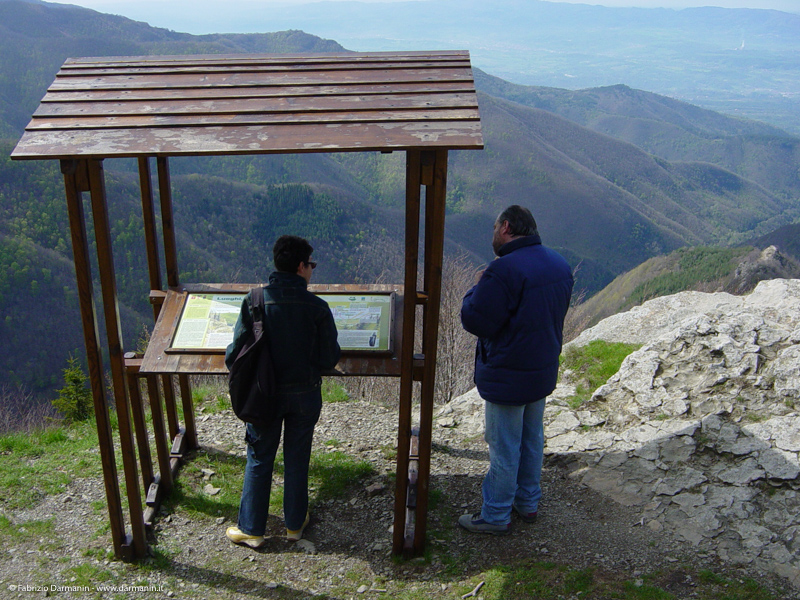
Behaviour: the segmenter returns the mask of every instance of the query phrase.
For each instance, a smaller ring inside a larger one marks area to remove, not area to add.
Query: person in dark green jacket
[[[288,541],[299,541],[309,521],[308,504],[308,473],[314,429],[321,412],[321,373],[335,367],[340,357],[338,335],[332,314],[326,302],[307,290],[316,263],[311,260],[312,247],[305,239],[295,236],[282,236],[276,241],[273,251],[276,271],[270,274],[269,283],[264,289],[264,333],[268,339],[276,377],[277,389],[275,418],[269,425],[261,426],[248,423],[246,427],[247,461],[237,527],[228,527],[226,534],[231,541],[256,548],[263,544],[268,515],[274,461],[283,431],[284,443],[284,517]],[[252,331],[253,318],[250,293],[244,300],[234,332],[234,339],[227,349],[225,363],[230,367]]]

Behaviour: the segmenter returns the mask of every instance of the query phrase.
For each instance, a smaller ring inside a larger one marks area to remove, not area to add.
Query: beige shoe
[[[261,547],[265,542],[265,538],[262,536],[254,536],[243,533],[238,527],[229,527],[226,531],[226,535],[232,542],[250,547],[255,549]]]
[[[287,529],[287,533],[286,537],[287,541],[294,542],[299,541],[302,537],[302,535],[310,520],[310,515],[308,511],[304,522],[299,530],[293,530]]]

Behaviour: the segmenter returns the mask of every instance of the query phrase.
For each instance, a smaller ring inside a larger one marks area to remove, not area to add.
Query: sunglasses
[[[312,268],[312,270],[316,268],[317,267],[317,263],[313,261],[305,261],[305,265],[306,264]]]

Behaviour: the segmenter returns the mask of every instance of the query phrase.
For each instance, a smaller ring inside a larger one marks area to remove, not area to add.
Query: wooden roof
[[[467,51],[362,53],[286,55],[206,55],[68,59],[61,68],[11,156],[16,159],[321,152],[387,150],[418,148],[478,149],[483,147],[477,100],[469,56]]]

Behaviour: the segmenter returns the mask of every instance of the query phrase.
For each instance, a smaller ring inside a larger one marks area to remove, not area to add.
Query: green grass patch
[[[541,561],[497,566],[455,585],[452,591],[460,595],[472,591],[481,582],[485,582],[477,595],[485,600],[559,600],[567,598],[601,600],[675,600],[686,597],[686,592],[690,589],[692,597],[707,600],[777,600],[776,596],[752,579],[731,580],[710,571],[686,571],[649,574],[633,581],[619,574],[597,572],[594,568],[576,569],[566,565]],[[691,587],[680,586],[674,587],[676,579],[692,581]],[[409,595],[404,597],[413,598],[417,596]]]
[[[331,403],[348,402],[352,399],[350,397],[342,385],[335,381],[325,378],[322,383],[322,398],[324,403]]]
[[[701,570],[697,575],[698,587],[704,591],[703,597],[712,600],[778,600],[778,597],[767,590],[757,582],[749,578],[738,580],[731,579],[709,570]]]
[[[16,540],[21,541],[51,537],[55,534],[54,520],[50,519],[38,521],[30,521],[20,524],[13,524],[5,515],[0,515],[0,539],[7,540]]]
[[[183,468],[179,476],[175,481],[172,493],[164,502],[171,513],[179,506],[194,516],[205,516],[213,519],[223,516],[232,521],[236,522],[246,461],[244,457],[218,451],[201,449]],[[208,487],[220,490],[212,494]]]
[[[95,423],[93,419],[61,427],[52,427],[32,432],[8,433],[0,437],[0,507],[13,510],[34,505],[48,495],[62,492],[71,481],[79,477],[102,477],[102,466]],[[121,457],[116,453],[116,460],[121,464]]]
[[[624,359],[640,347],[639,345],[595,340],[584,346],[568,349],[562,356],[562,368],[571,370],[576,381],[576,393],[570,401],[571,408],[578,408],[591,397],[592,393],[618,371]]]
[[[626,600],[674,600],[675,596],[656,586],[641,582],[640,579],[636,581],[626,581],[623,585],[623,594],[622,598]]]
[[[577,570],[547,562],[536,562],[525,566],[500,566],[487,571],[483,578],[485,585],[480,591],[480,595],[487,600],[498,600],[510,598],[534,598],[544,600],[574,597],[578,594],[582,597],[597,590],[591,570]],[[463,593],[471,591],[465,587]]]
[[[107,583],[114,578],[112,573],[98,565],[89,563],[84,563],[80,565],[66,569],[64,572],[68,577],[70,586],[81,586],[91,588],[100,583]]]
[[[196,410],[208,414],[216,414],[232,408],[229,397],[227,393],[227,381],[222,378],[216,378],[214,379],[208,379],[201,383],[196,383],[192,388],[192,400]]]
[[[222,452],[209,452],[201,449],[184,467],[175,482],[172,494],[165,502],[168,512],[186,511],[193,517],[217,518],[223,516],[234,523],[237,519],[246,463],[245,457]],[[368,461],[358,460],[340,450],[313,452],[309,467],[309,478],[310,498],[313,503],[340,497],[359,480],[375,473],[373,466]],[[283,486],[279,483],[284,473],[283,453],[279,451],[275,459],[270,500],[271,513],[280,514],[283,502]],[[208,485],[219,490],[207,489]]]
[[[367,461],[357,459],[343,452],[333,451],[334,452],[314,453],[311,458],[309,476],[310,484],[316,489],[314,500],[318,502],[340,497],[357,481],[364,478],[376,474],[373,465]]]

